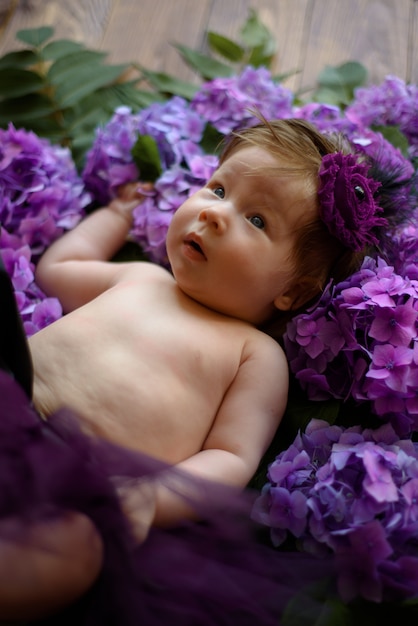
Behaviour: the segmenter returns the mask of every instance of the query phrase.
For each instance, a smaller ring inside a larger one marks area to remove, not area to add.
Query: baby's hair
[[[354,252],[348,249],[329,233],[328,229],[319,216],[318,186],[320,182],[318,176],[323,157],[327,154],[338,152],[348,154],[353,152],[349,143],[341,134],[323,135],[310,123],[301,119],[285,119],[269,121],[261,118],[261,123],[235,132],[228,138],[220,158],[221,163],[228,159],[233,153],[251,144],[262,148],[280,159],[276,173],[299,176],[309,190],[305,221],[297,227],[295,243],[290,261],[294,268],[294,284],[303,286],[300,295],[295,302],[291,312],[281,313],[275,322],[274,333],[262,328],[271,334],[280,334],[291,317],[313,302],[321,293],[331,278],[338,282],[345,279],[359,268],[367,251]]]

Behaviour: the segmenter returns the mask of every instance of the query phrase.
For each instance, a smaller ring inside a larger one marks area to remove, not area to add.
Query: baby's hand
[[[119,187],[117,191],[117,196],[109,204],[110,209],[120,214],[131,224],[132,222],[132,212],[153,189],[152,185],[149,183],[137,183],[128,183]]]
[[[120,499],[122,509],[129,521],[133,535],[138,543],[142,543],[146,538],[155,517],[156,503],[156,498],[155,485],[150,480],[142,479],[120,479],[114,478],[117,493]]]

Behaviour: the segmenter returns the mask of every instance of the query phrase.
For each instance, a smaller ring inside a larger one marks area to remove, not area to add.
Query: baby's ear
[[[297,310],[312,299],[320,294],[321,290],[318,280],[310,277],[300,278],[298,282],[282,293],[277,296],[274,301],[274,306],[279,310],[284,311]]]

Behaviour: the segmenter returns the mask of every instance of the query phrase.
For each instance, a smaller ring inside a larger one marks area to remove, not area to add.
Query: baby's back
[[[222,316],[203,307],[183,294],[168,273],[158,268],[149,281],[142,281],[139,288],[134,272],[124,281],[88,304],[74,311],[32,337],[30,343],[35,370],[34,395],[35,406],[46,416],[63,406],[68,406],[74,409],[88,428],[119,444],[141,450],[172,463],[185,459],[201,449],[227,389],[237,374],[247,339],[260,333],[245,323]]]

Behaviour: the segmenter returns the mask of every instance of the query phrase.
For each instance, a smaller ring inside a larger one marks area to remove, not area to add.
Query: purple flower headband
[[[369,165],[365,163],[360,163],[354,155],[338,152],[324,155],[319,172],[320,187],[318,193],[320,205],[320,216],[331,234],[348,248],[354,251],[359,251],[367,244],[377,244],[378,240],[373,231],[375,227],[388,225],[387,219],[376,215],[383,211],[374,198],[376,190],[380,187],[380,183],[368,176]]]

